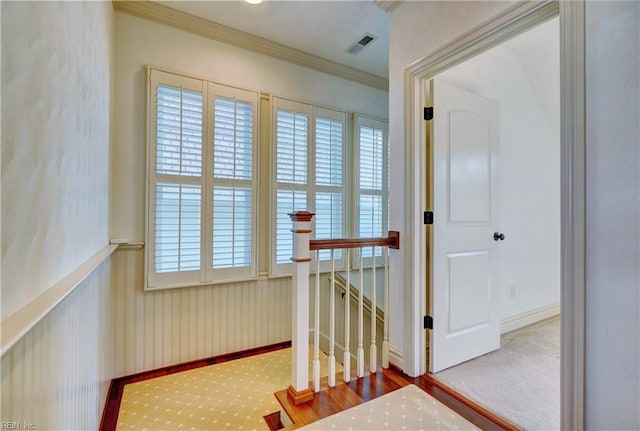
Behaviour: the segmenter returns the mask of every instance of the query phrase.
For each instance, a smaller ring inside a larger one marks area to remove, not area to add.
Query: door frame
[[[403,369],[408,375],[416,376],[426,372],[426,335],[422,327],[422,318],[426,314],[427,272],[427,244],[426,229],[419,215],[427,208],[426,132],[422,116],[425,97],[424,82],[451,67],[487,50],[556,16],[560,17],[561,162],[561,422],[561,429],[584,429],[585,311],[585,108],[585,34],[584,1],[553,1],[543,2],[529,1],[522,3],[518,2],[493,18],[443,47],[431,55],[413,63],[404,69],[404,119],[405,181],[406,193],[404,246],[409,252],[403,270],[405,286],[410,286],[408,294],[404,296],[404,336]]]

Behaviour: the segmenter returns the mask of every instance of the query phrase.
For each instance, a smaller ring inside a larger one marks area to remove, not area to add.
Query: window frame
[[[349,195],[349,184],[350,180],[347,174],[347,166],[350,166],[350,152],[346,150],[349,133],[348,115],[346,111],[297,101],[285,97],[271,96],[271,174],[272,178],[271,213],[270,253],[271,255],[269,272],[272,277],[277,277],[291,275],[292,267],[292,262],[278,262],[277,250],[278,228],[278,216],[283,217],[278,212],[277,198],[278,190],[304,191],[307,195],[307,210],[316,213],[316,197],[318,192],[331,193],[339,189],[342,195],[342,218],[341,223],[344,236],[348,235],[349,229],[348,225],[350,208]],[[278,113],[280,109],[297,113],[301,113],[307,115],[307,184],[291,184],[279,182],[277,176],[278,163],[277,159]],[[342,167],[341,171],[342,179],[341,186],[317,186],[316,181],[316,118],[324,118],[342,122]],[[344,270],[346,258],[336,259],[336,269]],[[322,260],[321,265],[321,272],[330,269],[330,261]],[[311,237],[315,239],[316,225],[316,217],[314,217],[311,228],[313,232]]]
[[[146,149],[147,153],[145,215],[145,290],[152,290],[216,284],[256,279],[258,271],[258,229],[257,214],[259,170],[260,122],[260,92],[235,87],[207,80],[195,78],[147,66],[147,130]],[[213,194],[215,186],[221,184],[237,187],[233,183],[240,180],[214,178],[214,165],[215,109],[214,105],[216,96],[251,103],[252,109],[252,175],[250,181],[242,181],[245,185],[250,185],[251,193],[251,250],[250,265],[236,268],[213,268]],[[156,185],[161,177],[180,177],[176,184],[197,184],[200,188],[200,266],[198,270],[157,273],[155,269],[155,223]],[[163,85],[200,92],[202,96],[202,126],[201,173],[200,177],[182,177],[178,175],[157,174],[156,170],[157,158],[157,87]]]

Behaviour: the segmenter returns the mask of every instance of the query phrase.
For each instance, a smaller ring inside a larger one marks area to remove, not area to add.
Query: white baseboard
[[[519,314],[501,320],[501,334],[513,331],[538,322],[557,315],[560,314],[560,302],[553,304]]]
[[[403,368],[403,353],[393,346],[389,344],[389,362],[393,364],[402,370]]]

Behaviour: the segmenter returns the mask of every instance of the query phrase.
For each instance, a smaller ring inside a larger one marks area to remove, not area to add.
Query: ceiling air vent
[[[367,33],[360,38],[360,39],[347,49],[347,52],[354,55],[359,53],[364,47],[368,45],[376,39],[377,39],[377,36]]]

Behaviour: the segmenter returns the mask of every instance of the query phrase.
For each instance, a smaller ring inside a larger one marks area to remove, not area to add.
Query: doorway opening
[[[427,368],[437,379],[491,411],[526,429],[560,429],[560,287],[561,283],[560,144],[560,97],[559,20],[556,16],[482,53],[422,81],[426,105],[433,108],[434,119],[428,123],[426,131],[427,144],[425,200],[428,208],[434,209],[434,225],[425,233],[429,259],[426,266],[426,308],[433,317],[434,329],[426,334]]]

